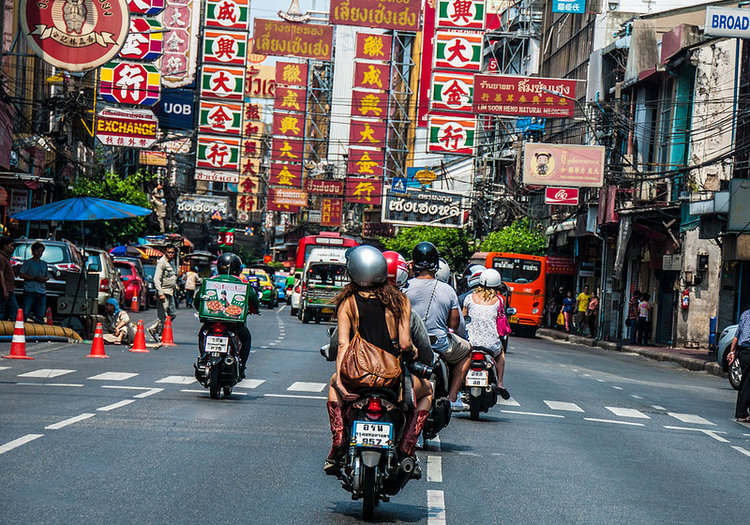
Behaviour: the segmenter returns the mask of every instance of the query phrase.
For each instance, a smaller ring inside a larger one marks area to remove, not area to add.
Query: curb
[[[692,371],[704,371],[712,375],[726,378],[727,374],[722,370],[718,363],[690,357],[673,354],[636,346],[608,341],[598,341],[594,339],[547,329],[537,329],[536,337],[551,341],[563,341],[581,346],[602,348],[603,350],[634,353],[657,361],[672,362]]]

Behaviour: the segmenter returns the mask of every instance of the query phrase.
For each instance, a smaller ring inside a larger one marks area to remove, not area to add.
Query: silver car
[[[125,295],[124,287],[120,279],[119,272],[113,263],[113,259],[106,251],[94,248],[85,248],[87,271],[91,274],[98,274],[99,278],[99,282],[97,302],[102,311],[105,303],[109,298],[115,298],[122,307]]]
[[[731,345],[737,331],[738,325],[732,325],[725,328],[720,334],[717,345],[717,363],[721,366],[722,370],[728,373],[729,382],[735,390],[739,389],[740,382],[742,378],[742,372],[740,366],[739,359],[735,359],[730,367],[727,362],[727,355],[731,349]]]

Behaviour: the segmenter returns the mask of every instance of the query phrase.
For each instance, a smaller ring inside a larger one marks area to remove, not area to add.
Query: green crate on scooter
[[[219,275],[202,280],[199,294],[196,298],[197,308],[201,322],[214,321],[244,323],[251,307],[257,311],[259,304],[257,294],[250,284],[243,281],[237,277],[229,275]]]

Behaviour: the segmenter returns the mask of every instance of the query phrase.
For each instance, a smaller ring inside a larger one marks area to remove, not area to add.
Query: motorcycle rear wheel
[[[473,422],[479,420],[480,406],[479,407],[480,402],[478,398],[470,397],[469,403],[470,413],[470,418]]]
[[[211,367],[210,371],[209,380],[209,390],[210,398],[215,399],[219,399],[219,369],[216,367]]]
[[[375,467],[363,467],[364,469],[362,511],[363,519],[365,521],[373,521],[374,509],[377,503],[377,496],[375,484],[375,479],[376,471]]]
[[[224,386],[223,389],[223,394],[224,398],[228,398],[231,396],[232,392],[232,386]]]

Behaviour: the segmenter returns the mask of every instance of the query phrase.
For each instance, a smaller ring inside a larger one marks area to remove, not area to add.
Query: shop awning
[[[559,224],[550,226],[546,229],[545,234],[547,236],[551,236],[555,234],[563,232],[572,230],[576,228],[577,219],[569,219]]]

